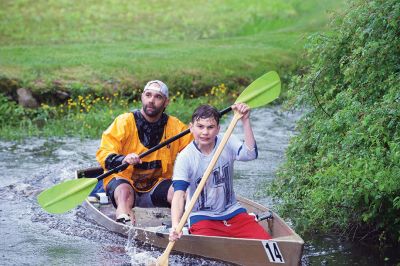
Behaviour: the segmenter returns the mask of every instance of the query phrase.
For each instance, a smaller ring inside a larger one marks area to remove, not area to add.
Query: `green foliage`
[[[16,120],[20,120],[24,115],[24,108],[20,106],[16,103],[14,101],[10,101],[4,94],[0,93],[0,124],[4,125],[9,123],[13,123]]]
[[[343,16],[337,17],[333,22],[335,30],[331,35],[314,35],[309,38],[308,55],[311,65],[306,74],[294,78],[289,93],[291,106],[308,106],[308,111],[298,125],[298,135],[292,139],[287,151],[287,161],[280,169],[279,176],[269,191],[282,200],[281,212],[293,219],[299,230],[308,231],[333,232],[356,239],[374,238],[380,240],[382,245],[400,243],[400,70],[400,2],[396,0],[376,0],[364,1],[354,1]]]
[[[83,138],[100,138],[101,134],[115,118],[120,114],[141,108],[140,98],[131,100],[116,92],[110,96],[96,96],[93,94],[74,96],[65,103],[55,106],[43,104],[38,109],[30,109],[24,108],[17,104],[0,93],[0,121],[2,125],[0,129],[0,139],[17,139],[35,136],[47,137],[62,136],[77,136]],[[180,92],[176,96],[172,96],[166,112],[171,115],[175,116],[187,123],[189,122],[193,111],[199,105],[207,102],[221,109],[229,105],[234,101],[225,93],[228,89],[224,84],[220,84],[201,97],[187,96]],[[232,96],[237,97],[234,93]]]

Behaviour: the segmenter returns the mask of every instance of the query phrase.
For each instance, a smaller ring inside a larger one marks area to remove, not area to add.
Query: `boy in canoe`
[[[118,116],[102,135],[100,147],[96,155],[97,160],[106,171],[125,163],[131,164],[126,170],[112,175],[104,179],[104,188],[111,201],[116,209],[116,220],[121,223],[134,222],[133,207],[169,207],[173,194],[172,183],[171,179],[174,162],[178,153],[194,138],[189,134],[154,152],[141,159],[138,156],[160,143],[186,130],[187,126],[175,117],[167,115],[164,112],[169,103],[168,87],[158,79],[147,83],[141,96],[142,105],[141,109]]]
[[[270,239],[271,237],[240,204],[236,199],[233,189],[233,164],[235,160],[244,161],[252,160],[257,158],[257,148],[250,122],[250,108],[245,104],[239,103],[232,106],[233,110],[243,115],[241,119],[244,132],[244,142],[240,141],[236,136],[231,136],[218,159],[202,191],[189,216],[189,233],[199,235],[260,239]],[[220,129],[218,112],[214,107],[207,105],[202,105],[194,111],[189,127],[194,139],[178,156],[174,166],[173,179],[174,192],[171,207],[172,229],[169,236],[169,241],[175,241],[181,237],[182,233],[178,234],[175,230],[184,212],[185,204],[189,203],[222,138],[218,133]]]

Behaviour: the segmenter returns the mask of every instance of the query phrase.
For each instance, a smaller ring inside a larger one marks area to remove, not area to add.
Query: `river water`
[[[91,220],[86,219],[85,209],[79,206],[65,214],[51,215],[42,210],[36,201],[36,197],[41,191],[65,180],[74,178],[74,172],[79,169],[96,166],[95,155],[100,140],[82,140],[71,138],[44,139],[37,138],[16,142],[0,142],[0,167],[1,171],[0,186],[0,265],[144,265],[149,258],[157,258],[163,250],[154,250],[143,247],[131,240],[109,232]],[[272,201],[265,193],[263,188],[274,178],[277,168],[284,160],[284,152],[291,136],[295,135],[295,124],[301,113],[283,112],[276,106],[252,111],[252,122],[259,150],[259,158],[251,162],[237,162],[235,166],[236,170],[234,185],[237,193],[274,209]],[[338,239],[323,236],[310,238],[302,236],[306,243],[302,263],[304,265],[382,265],[384,260],[372,247],[336,240]],[[227,265],[222,263],[208,260],[174,255],[170,257],[170,265]],[[390,265],[395,260],[399,261],[399,254],[384,263]],[[240,121],[234,132],[241,136]],[[224,130],[230,121],[229,117],[222,126]]]

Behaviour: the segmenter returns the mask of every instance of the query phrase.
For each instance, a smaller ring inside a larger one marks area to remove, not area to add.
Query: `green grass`
[[[233,102],[232,94],[236,93],[267,71],[277,70],[283,80],[283,91],[295,68],[302,64],[301,57],[306,38],[312,32],[327,30],[329,12],[339,11],[344,1],[316,0],[280,0],[258,1],[243,0],[219,1],[116,1],[77,1],[63,0],[43,1],[3,0],[0,4],[0,93],[16,99],[16,90],[21,87],[32,89],[42,103],[53,104],[59,100],[49,97],[59,90],[70,92],[71,100],[80,108],[71,108],[67,102],[51,106],[45,105],[33,110],[23,109],[0,94],[0,120],[1,124],[0,139],[15,139],[33,136],[75,136],[97,138],[116,116],[133,108],[132,100],[137,99],[145,83],[151,79],[161,79],[168,84],[172,96],[180,94],[168,108],[167,112],[187,122],[195,107],[206,102],[216,105],[220,110]],[[78,97],[89,97],[111,96],[112,102],[88,102],[93,108],[87,111]],[[227,88],[210,97],[211,87]],[[129,104],[118,104],[120,100],[129,100]],[[112,96],[118,91],[118,97]]]
[[[147,79],[164,79],[170,86],[172,91],[185,91],[189,93],[201,93],[213,86],[224,82],[231,86],[243,85],[272,69],[280,71],[283,76],[297,64],[307,34],[319,30],[324,30],[328,16],[327,10],[333,11],[340,8],[341,1],[316,0],[225,1],[69,1],[65,0],[51,1],[5,1],[1,2],[0,17],[0,75],[8,79],[15,79],[24,86],[40,93],[60,88],[81,93],[88,89],[100,92],[116,90],[126,90],[142,87]]]

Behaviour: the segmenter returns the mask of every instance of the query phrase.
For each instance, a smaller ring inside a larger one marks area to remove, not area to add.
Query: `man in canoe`
[[[241,119],[244,132],[244,142],[240,141],[236,136],[231,136],[219,157],[204,187],[189,216],[189,233],[199,235],[262,239],[270,239],[271,237],[237,201],[233,189],[233,164],[235,160],[244,161],[252,160],[257,158],[257,148],[250,122],[250,109],[247,104],[239,103],[232,106],[233,110],[243,115]],[[174,193],[171,208],[172,229],[169,236],[169,241],[175,241],[181,237],[182,233],[178,234],[175,230],[184,212],[185,199],[188,205],[219,144],[221,143],[222,135],[218,135],[220,129],[219,122],[219,113],[213,106],[203,105],[194,110],[189,128],[195,139],[178,155],[174,168],[173,181]]]
[[[97,160],[105,170],[110,170],[124,163],[131,165],[123,171],[105,178],[103,186],[112,203],[116,209],[116,220],[123,223],[134,222],[133,207],[169,207],[173,196],[173,190],[171,184],[173,165],[177,155],[192,139],[191,133],[162,148],[155,151],[141,159],[138,155],[187,129],[186,125],[175,117],[168,115],[164,112],[169,103],[168,87],[161,81],[155,80],[147,83],[141,96],[142,108],[118,116],[108,128],[103,132],[100,147],[96,155]]]

